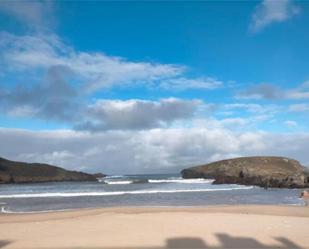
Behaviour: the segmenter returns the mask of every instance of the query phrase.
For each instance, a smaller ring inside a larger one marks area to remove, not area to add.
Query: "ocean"
[[[293,205],[304,205],[303,200],[299,198],[300,190],[294,189],[266,189],[254,186],[247,186],[232,184],[212,185],[213,180],[207,179],[183,179],[180,175],[174,174],[165,174],[163,175],[129,175],[109,176],[101,179],[97,182],[59,182],[28,184],[18,184],[0,185],[0,200],[1,212],[39,212],[72,209],[103,207],[136,206],[178,206],[182,207],[189,206],[222,205],[245,204],[270,204]]]

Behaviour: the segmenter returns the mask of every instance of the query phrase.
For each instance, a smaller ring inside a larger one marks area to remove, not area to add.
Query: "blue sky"
[[[307,80],[308,74],[306,70],[308,66],[306,58],[308,53],[307,45],[309,41],[308,28],[308,5],[305,1],[298,3],[302,12],[289,20],[279,23],[270,24],[258,33],[253,33],[248,30],[254,12],[259,2],[254,1],[241,2],[199,2],[134,2],[107,2],[77,3],[65,2],[59,8],[60,18],[58,28],[60,34],[74,44],[77,49],[88,51],[103,51],[112,55],[118,55],[135,60],[145,60],[158,61],[164,63],[175,63],[190,66],[193,74],[199,74],[216,75],[224,80],[234,79],[244,84],[266,81],[276,82],[289,86]]]
[[[112,1],[108,2],[100,1],[83,2],[65,1],[0,2],[0,128],[0,136],[8,142],[6,147],[0,147],[0,154],[9,158],[30,161],[42,161],[70,168],[97,171],[102,167],[109,172],[171,172],[185,166],[236,156],[272,154],[294,157],[309,166],[309,158],[304,151],[309,142],[309,48],[309,1],[265,0],[261,1],[196,1],[192,2],[174,1]],[[185,144],[193,144],[195,149],[187,148]],[[51,138],[50,143],[44,143],[46,137]],[[225,145],[217,145],[223,138]],[[110,150],[115,152],[118,156],[111,155]]]

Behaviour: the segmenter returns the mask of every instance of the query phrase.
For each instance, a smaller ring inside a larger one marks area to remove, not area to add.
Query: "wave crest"
[[[188,179],[178,178],[176,179],[149,179],[148,182],[151,183],[183,183],[187,184],[202,183],[211,183],[215,180],[209,179],[198,178],[194,179]]]
[[[40,198],[63,197],[78,197],[101,196],[113,196],[117,195],[136,194],[146,194],[169,193],[175,193],[198,192],[213,192],[220,191],[243,190],[255,188],[252,186],[238,186],[236,187],[227,188],[213,189],[187,189],[155,190],[146,190],[126,191],[122,191],[100,192],[76,192],[78,193],[70,192],[62,193],[58,192],[52,193],[44,193],[24,194],[2,195],[0,195],[0,198]]]

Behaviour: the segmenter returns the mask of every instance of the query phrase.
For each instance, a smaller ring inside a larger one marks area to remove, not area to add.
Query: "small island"
[[[293,159],[282,157],[241,157],[238,158],[223,160],[199,166],[188,168],[181,171],[182,177],[185,178],[200,178],[215,179],[214,184],[232,184],[253,185],[268,188],[268,187],[283,188],[309,188],[309,171],[297,161]]]
[[[46,164],[38,163],[30,163],[11,161],[0,157],[0,184],[17,183],[32,183],[51,182],[74,181],[97,181],[96,175],[94,175],[82,172],[65,170],[65,169],[55,166]]]

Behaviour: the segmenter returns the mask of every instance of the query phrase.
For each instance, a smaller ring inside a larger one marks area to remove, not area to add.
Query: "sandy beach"
[[[145,207],[132,207],[89,209],[81,210],[45,213],[27,214],[0,214],[0,248],[111,248],[115,249],[126,248],[250,248],[309,248],[309,208],[292,206],[213,206],[211,207],[174,208],[168,207],[157,208]]]

